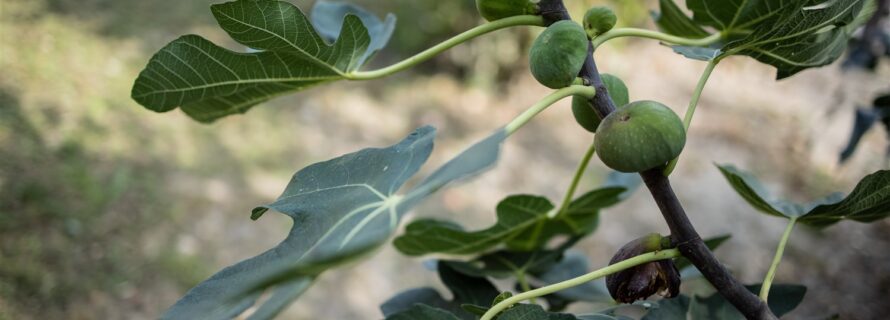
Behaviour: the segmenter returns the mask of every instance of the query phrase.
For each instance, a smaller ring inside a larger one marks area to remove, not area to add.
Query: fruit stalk
[[[782,259],[786,245],[794,226],[796,222],[796,219],[792,218],[789,222],[777,247],[773,261],[761,286],[760,297],[763,301],[768,301],[768,297],[772,282],[773,282],[777,268]]]
[[[777,319],[775,315],[770,311],[766,303],[750,292],[735,279],[731,275],[715,257],[702,240],[686,215],[684,210],[672,188],[668,178],[664,176],[662,167],[643,171],[641,175],[671,231],[671,237],[684,257],[691,261],[726,300],[732,303],[747,319]],[[579,76],[585,79],[595,88],[597,93],[591,101],[596,113],[602,118],[615,110],[615,106],[602,80],[593,57],[593,45],[588,50],[588,56]],[[571,19],[562,0],[542,0],[540,3],[541,13],[548,24],[561,20]]]
[[[674,258],[679,256],[679,252],[675,249],[667,249],[643,254],[615,263],[603,268],[593,271],[581,276],[564,281],[521,293],[504,300],[490,308],[479,320],[489,320],[493,319],[502,311],[515,304],[532,298],[539,297],[586,283],[642,264],[657,261]]]

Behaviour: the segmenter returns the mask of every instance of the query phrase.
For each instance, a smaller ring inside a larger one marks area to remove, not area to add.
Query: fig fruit
[[[576,122],[589,132],[595,133],[601,121],[599,117],[593,109],[593,107],[587,98],[580,96],[573,96],[572,105],[572,109]],[[602,74],[602,80],[615,105],[621,106],[629,103],[629,98],[628,89],[621,79],[610,74]]]
[[[542,84],[550,88],[557,89],[571,85],[580,71],[587,56],[588,48],[588,39],[582,27],[576,23],[568,20],[563,20],[550,25],[534,42],[530,51],[530,66],[533,76]]]
[[[611,9],[607,7],[594,7],[589,9],[585,15],[583,22],[584,24],[584,28],[591,39],[612,29],[617,22],[617,17]]]
[[[605,117],[599,127],[594,141],[598,156],[608,167],[621,172],[638,172],[657,167],[679,156],[686,142],[686,132],[682,121],[669,107],[654,101],[638,101],[623,106]]]
[[[537,15],[539,10],[537,4],[528,0],[476,0],[477,11],[488,21],[493,21],[513,16],[522,15]]]
[[[681,278],[678,270],[672,259],[667,259],[647,263],[623,270],[606,276],[606,286],[611,296],[617,301],[623,303],[631,303],[637,300],[645,299],[652,295],[659,293],[666,298],[671,298],[678,295],[681,282]],[[610,265],[632,258],[639,255],[664,249],[670,244],[670,240],[656,233],[654,233],[634,240],[620,248],[610,261]]]

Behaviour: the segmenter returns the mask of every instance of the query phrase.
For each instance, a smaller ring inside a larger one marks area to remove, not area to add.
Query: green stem
[[[788,224],[777,247],[773,261],[762,284],[759,296],[764,302],[768,301],[768,296],[771,285],[774,279],[776,270],[782,259],[785,247],[796,222],[796,219],[791,219]]]
[[[505,129],[508,135],[512,134],[531,120],[535,116],[553,104],[562,99],[569,96],[579,95],[589,99],[596,95],[596,90],[592,87],[581,85],[572,85],[558,90],[545,97],[539,101],[506,125]]]
[[[526,291],[530,291],[532,289],[531,288],[527,281],[525,272],[523,271],[517,271],[515,275],[517,277],[517,281],[519,284],[522,290]],[[530,303],[536,303],[536,297],[531,297],[529,300]]]
[[[358,71],[350,73],[346,75],[347,79],[354,80],[366,80],[380,78],[402,71],[427,60],[449,49],[462,43],[482,35],[498,30],[515,26],[544,26],[544,21],[541,16],[529,15],[521,15],[506,18],[486,23],[464,32],[439,44],[400,62],[384,68],[370,71]]]
[[[584,156],[576,171],[573,179],[567,191],[559,208],[556,212],[555,216],[559,216],[563,214],[567,210],[576,191],[578,185],[591,159],[595,153],[595,146],[592,142]]]
[[[688,131],[699,101],[705,87],[712,73],[721,59],[716,58],[709,61],[709,62],[702,74],[694,91],[686,111],[683,122],[684,128],[688,134]],[[669,176],[675,168],[680,157],[678,157],[670,161],[664,171],[665,176]]]
[[[712,73],[720,60],[718,59],[711,59],[702,74],[697,85],[690,101],[684,117],[684,128],[688,131],[689,128],[698,103],[705,87]]]
[[[691,46],[706,46],[715,43],[721,39],[721,35],[716,33],[704,38],[693,39],[675,36],[652,30],[636,28],[615,28],[594,38],[592,42],[595,49],[602,44],[610,40],[615,38],[632,36],[637,37],[653,39],[673,44]]]
[[[681,253],[676,249],[669,249],[640,255],[608,266],[581,276],[561,282],[518,294],[506,299],[492,307],[482,316],[480,320],[491,320],[503,310],[519,302],[535,297],[539,297],[582,284],[635,266],[649,262],[679,257]]]

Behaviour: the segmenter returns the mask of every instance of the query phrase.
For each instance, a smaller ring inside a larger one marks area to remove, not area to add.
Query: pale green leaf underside
[[[403,183],[413,176],[427,159],[432,149],[435,130],[431,127],[424,127],[417,130],[398,144],[384,149],[367,149],[307,167],[296,173],[281,196],[274,203],[253,209],[252,218],[257,219],[270,209],[287,214],[295,221],[287,238],[279,245],[260,255],[226,268],[192,289],[163,315],[165,319],[227,319],[239,314],[254,304],[259,294],[270,288],[271,298],[258,308],[253,319],[269,319],[280,311],[310,286],[316,276],[324,271],[360,257],[384,243],[396,229],[402,216],[421,201],[449,183],[475,175],[491,167],[498,158],[501,144],[506,136],[502,128],[449,161],[418,185],[402,194],[397,194]]]
[[[867,176],[860,181],[850,194],[845,197],[837,193],[808,204],[799,204],[784,200],[772,199],[769,194],[756,177],[732,166],[724,165],[718,167],[738,194],[757,210],[771,215],[793,219],[800,223],[818,227],[825,227],[846,219],[862,222],[870,222],[882,219],[890,216],[890,171],[885,170],[877,172]]]
[[[381,149],[366,149],[331,160],[312,165],[296,173],[285,191],[275,203],[254,210],[254,218],[270,208],[289,215],[295,222],[286,239],[279,245],[260,255],[226,268],[192,289],[163,316],[167,319],[222,319],[237,315],[253,304],[257,294],[255,289],[273,282],[282,284],[275,288],[274,297],[281,296],[280,302],[274,299],[270,302],[280,304],[289,303],[307,288],[315,276],[325,269],[352,258],[384,242],[396,227],[401,214],[395,210],[400,198],[394,192],[426,162],[432,149],[435,129],[423,126],[397,145]],[[292,271],[298,274],[283,275]]]
[[[253,106],[279,95],[327,82],[344,79],[345,75],[357,69],[368,57],[369,46],[376,35],[371,35],[359,17],[351,14],[344,17],[339,39],[330,45],[321,37],[301,10],[288,2],[265,0],[239,0],[212,6],[213,14],[222,28],[236,41],[260,52],[238,53],[221,47],[197,35],[184,36],[168,44],[153,57],[137,79],[132,90],[132,98],[147,108],[159,112],[165,112],[179,107],[190,116],[199,121],[208,122],[225,116],[244,112]]]

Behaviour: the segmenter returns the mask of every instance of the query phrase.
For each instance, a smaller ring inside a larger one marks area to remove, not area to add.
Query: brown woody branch
[[[778,319],[769,309],[766,303],[741,285],[717,259],[704,243],[689,220],[668,179],[663,173],[663,168],[657,168],[639,173],[653,197],[670,229],[672,239],[682,254],[697,267],[704,276],[726,300],[733,304],[747,319]],[[579,75],[598,91],[591,101],[595,112],[602,118],[615,110],[615,106],[602,80],[593,57],[593,48],[591,44],[587,59]],[[542,0],[540,4],[541,12],[548,24],[561,20],[571,20],[562,0]]]

